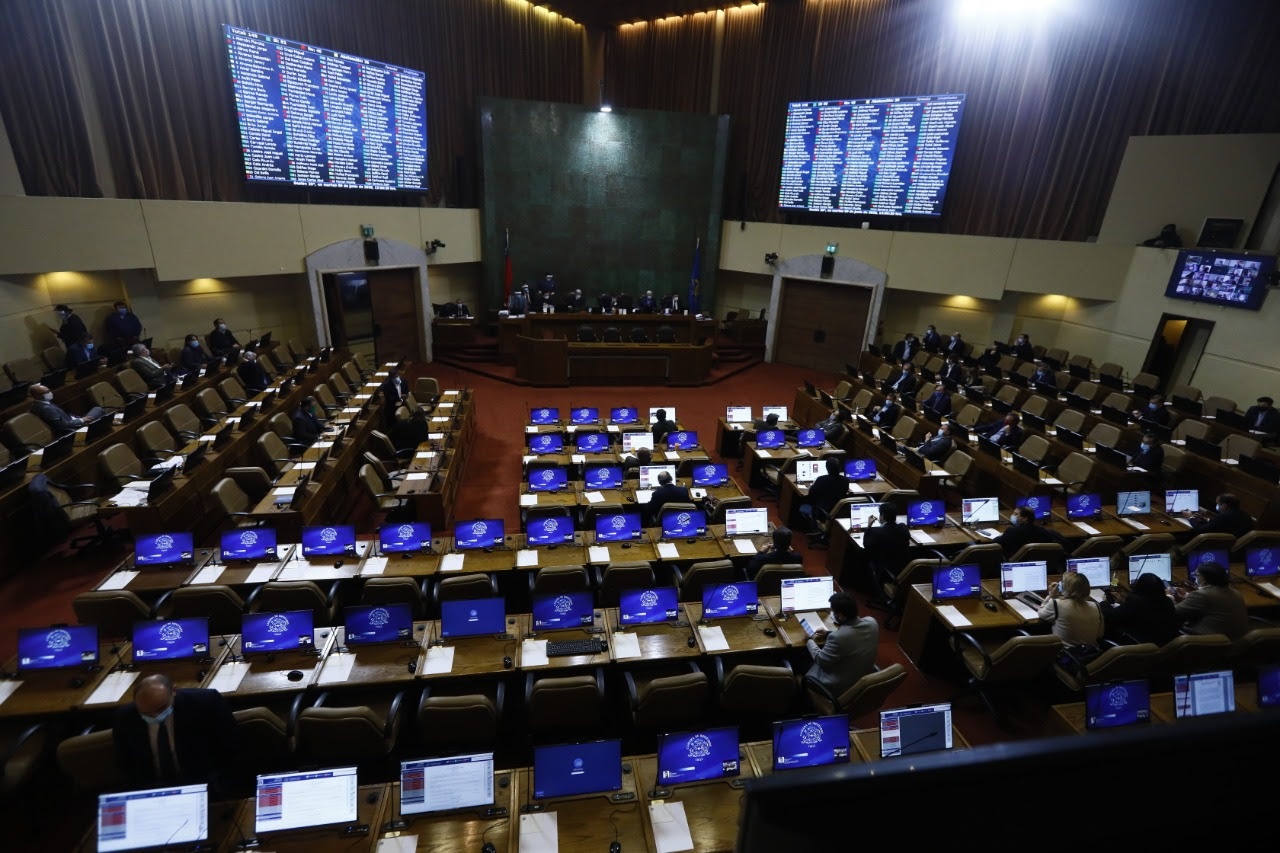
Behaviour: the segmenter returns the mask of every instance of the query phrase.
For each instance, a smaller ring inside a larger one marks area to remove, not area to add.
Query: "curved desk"
[[[700,345],[689,343],[664,344],[604,343],[581,343],[558,339],[539,339],[521,335],[517,339],[517,376],[535,385],[546,386],[625,384],[634,385],[698,385],[706,382],[710,372],[713,344],[709,342]]]

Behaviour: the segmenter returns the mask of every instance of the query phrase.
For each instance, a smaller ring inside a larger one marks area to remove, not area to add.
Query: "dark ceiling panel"
[[[613,27],[621,24],[652,20],[665,17],[719,9],[744,4],[734,0],[653,0],[531,0],[537,5],[544,6],[581,24],[599,27]]]

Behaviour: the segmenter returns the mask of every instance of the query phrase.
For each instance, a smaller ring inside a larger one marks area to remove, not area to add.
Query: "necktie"
[[[1259,412],[1255,425],[1256,427],[1261,428],[1265,417],[1265,410]]]
[[[157,753],[160,777],[164,781],[176,781],[178,775],[176,764],[169,733],[165,725],[161,724],[158,728],[157,735]]]

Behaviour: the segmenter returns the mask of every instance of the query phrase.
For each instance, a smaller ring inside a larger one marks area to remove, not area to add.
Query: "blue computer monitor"
[[[1280,573],[1280,548],[1274,547],[1259,547],[1247,549],[1245,553],[1245,560],[1246,574],[1250,577],[1273,577]]]
[[[135,540],[135,562],[137,566],[148,566],[188,564],[194,561],[193,538],[191,532],[168,532],[164,533],[137,536]]]
[[[1206,548],[1192,551],[1187,553],[1186,557],[1189,580],[1195,580],[1196,572],[1200,564],[1204,562],[1214,562],[1226,569],[1230,564],[1229,550],[1225,548]]]
[[[737,727],[731,726],[697,731],[659,734],[657,745],[657,785],[665,786],[734,777],[740,775],[739,732]]]
[[[1072,495],[1067,497],[1067,513],[1069,518],[1076,519],[1096,518],[1100,516],[1102,506],[1100,496],[1096,493]]]
[[[529,420],[532,425],[551,425],[559,422],[559,409],[554,407],[544,407],[531,410]]]
[[[265,560],[272,561],[278,559],[277,544],[277,536],[275,528],[252,528],[234,529],[223,532],[219,541],[222,561],[241,560],[250,561]]]
[[[758,448],[767,449],[772,449],[782,447],[786,441],[785,434],[782,430],[770,429],[762,430],[757,433],[756,443]]]
[[[1085,685],[1086,727],[1090,729],[1118,727],[1148,722],[1150,718],[1150,708],[1149,687],[1146,679],[1136,679],[1130,681]]]
[[[1044,520],[1050,517],[1051,511],[1051,500],[1050,496],[1044,495],[1031,495],[1017,498],[1015,504],[1018,507],[1027,507],[1033,510],[1036,520]]]
[[[134,663],[143,663],[164,660],[181,660],[207,657],[209,647],[209,621],[206,616],[179,619],[142,621],[134,623],[132,635],[132,658]]]
[[[598,423],[600,418],[599,409],[596,407],[576,407],[570,410],[571,419],[571,423],[575,425],[585,425]]]
[[[455,638],[505,633],[506,623],[505,601],[501,596],[492,598],[445,601],[440,601],[441,613],[441,625],[440,629],[442,638]]]
[[[533,786],[533,799],[543,799],[616,791],[622,788],[621,740],[613,739],[581,743],[534,747]]]
[[[679,431],[673,432],[667,434],[667,445],[668,449],[679,450],[688,450],[698,447],[698,433],[695,431]]]
[[[883,758],[950,749],[953,743],[952,708],[949,702],[938,703],[885,710],[880,712],[880,751]]]
[[[1176,718],[1207,716],[1235,712],[1235,688],[1233,671],[1229,670],[1174,675],[1173,692]]]
[[[529,522],[526,533],[526,541],[528,545],[533,546],[555,545],[574,541],[575,532],[573,518],[568,515],[559,515],[536,518]]]
[[[457,550],[466,550],[496,547],[504,544],[505,538],[504,519],[479,519],[454,523],[454,545]]]
[[[679,617],[679,606],[678,589],[674,587],[658,587],[654,588],[621,590],[619,594],[619,609],[620,621],[623,626],[660,623],[677,621]]]
[[[704,619],[754,616],[758,611],[758,595],[756,583],[751,581],[723,584],[708,584],[702,588],[702,614]]]
[[[590,627],[594,625],[594,607],[593,594],[589,591],[581,591],[534,595],[532,602],[533,627],[535,631]]]
[[[610,409],[610,422],[617,425],[627,425],[639,423],[639,410],[634,407],[616,407]]]
[[[576,435],[576,448],[579,453],[605,453],[610,451],[610,439],[608,433],[598,432],[589,432]]]
[[[877,475],[876,465],[874,459],[854,459],[845,462],[845,473],[848,478],[855,481],[861,481],[874,480]]]
[[[1258,702],[1259,708],[1270,709],[1280,708],[1280,664],[1258,666],[1257,679]]]
[[[935,568],[933,574],[933,599],[940,600],[973,597],[981,593],[981,573],[979,564],[962,564],[953,566],[943,565]]]
[[[314,643],[314,615],[310,609],[275,613],[252,613],[242,615],[241,644],[243,653],[272,653],[300,648],[310,650]]]
[[[1121,491],[1117,493],[1117,515],[1124,516],[1147,514],[1151,512],[1151,490],[1133,490],[1131,491]]]
[[[611,514],[597,516],[595,520],[595,538],[598,543],[620,541],[627,541],[638,540],[642,534],[641,514],[637,511]]]
[[[710,463],[696,466],[691,471],[693,486],[698,487],[714,487],[727,483],[729,478],[727,465]]]
[[[17,668],[19,672],[26,672],[97,664],[99,655],[98,630],[97,625],[69,625],[38,628],[18,629]]]
[[[566,468],[558,467],[532,467],[528,472],[528,486],[530,492],[551,492],[565,490],[568,486],[568,472]]]
[[[849,762],[849,724],[848,715],[841,715],[778,721],[774,723],[773,740],[773,771]]]
[[[532,454],[557,454],[563,452],[563,435],[558,432],[530,434],[529,438],[529,449]]]
[[[808,448],[821,446],[825,441],[825,434],[822,429],[810,428],[798,431],[796,441],[797,447],[804,448]]]
[[[702,510],[676,510],[663,510],[661,517],[661,534],[663,538],[668,539],[702,536],[706,534],[706,515]]]
[[[411,641],[414,635],[412,606],[408,603],[388,603],[373,605],[360,605],[347,607],[344,612],[345,644],[351,646],[383,644]]]
[[[380,550],[382,554],[394,553],[412,553],[432,550],[432,529],[428,522],[404,522],[396,524],[383,524],[379,530]]]
[[[941,500],[928,500],[908,503],[908,526],[936,526],[942,524],[945,517],[945,503]]]
[[[303,527],[301,536],[302,552],[305,557],[346,556],[354,556],[356,552],[356,541],[354,525],[330,525],[326,526]]]
[[[619,465],[589,465],[584,468],[583,478],[583,485],[586,490],[612,489],[621,488],[623,481],[623,468]]]

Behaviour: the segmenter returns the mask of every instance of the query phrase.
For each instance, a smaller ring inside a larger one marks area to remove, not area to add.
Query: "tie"
[[[1265,415],[1265,410],[1258,413],[1255,426],[1259,428],[1263,426]]]
[[[176,781],[178,776],[176,764],[168,730],[162,723],[157,730],[157,752],[160,777],[162,781]]]

